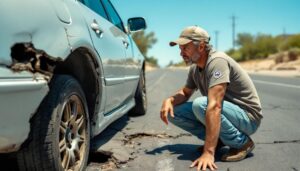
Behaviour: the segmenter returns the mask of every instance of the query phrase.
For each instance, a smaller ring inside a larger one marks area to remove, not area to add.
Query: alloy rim
[[[59,147],[61,163],[64,170],[78,170],[82,164],[86,151],[86,143],[87,139],[86,134],[86,120],[85,116],[86,116],[82,101],[80,99],[77,95],[71,95],[64,105],[63,112],[60,124],[59,139]]]

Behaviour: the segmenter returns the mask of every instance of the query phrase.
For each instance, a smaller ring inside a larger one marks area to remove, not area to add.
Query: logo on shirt
[[[217,79],[221,77],[222,73],[219,71],[215,71],[213,75],[213,77]]]

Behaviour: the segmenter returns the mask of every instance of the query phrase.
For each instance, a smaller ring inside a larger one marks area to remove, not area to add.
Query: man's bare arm
[[[176,92],[175,95],[172,96],[164,100],[161,108],[160,115],[161,119],[167,124],[168,124],[168,119],[167,119],[169,112],[171,116],[174,117],[173,108],[175,106],[182,103],[187,101],[193,93],[195,91],[192,89],[190,89],[186,87],[184,87]]]
[[[221,120],[221,116],[222,102],[226,91],[227,85],[225,82],[224,84],[220,84],[213,87],[209,89],[208,94],[208,104],[206,112],[206,137],[205,141],[204,152],[208,152],[213,155],[214,155],[215,151],[215,148],[217,144],[220,131]]]
[[[183,88],[179,90],[175,93],[176,94],[168,98],[171,100],[171,101],[174,107],[175,106],[185,102],[190,98],[194,91],[193,89],[190,89],[186,87],[183,87]]]
[[[226,90],[227,84],[219,84],[209,89],[208,94],[208,104],[206,112],[206,135],[204,147],[204,151],[200,157],[196,160],[194,161],[190,167],[194,167],[197,166],[197,170],[206,170],[206,168],[213,170],[217,169],[217,167],[214,162],[214,158],[215,150],[217,143],[220,131],[220,127],[221,123],[220,124],[221,116],[222,100],[223,100]]]

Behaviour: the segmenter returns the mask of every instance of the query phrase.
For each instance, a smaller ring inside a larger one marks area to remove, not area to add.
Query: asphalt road
[[[175,171],[196,170],[189,168],[190,163],[201,155],[196,149],[204,142],[171,124],[167,126],[161,122],[159,115],[162,100],[171,95],[182,86],[185,82],[187,70],[162,69],[148,72],[146,74],[146,80],[148,99],[148,110],[146,115],[141,117],[132,117],[124,116],[109,127],[100,135],[95,138],[93,147],[98,150],[97,156],[92,156],[87,170],[101,170],[156,171]],[[264,117],[261,126],[252,137],[256,144],[256,147],[249,157],[244,160],[239,162],[226,163],[220,161],[220,156],[228,150],[226,148],[217,154],[216,159],[216,163],[219,168],[218,170],[235,171],[247,170],[251,171],[258,170],[274,170],[278,171],[285,170],[297,171],[300,170],[300,113],[300,78],[288,78],[251,75],[260,97],[263,108],[263,113]],[[191,99],[201,95],[198,92]],[[101,157],[102,162],[99,161]]]
[[[146,73],[146,80],[148,99],[148,110],[146,115],[141,117],[129,117],[126,115],[115,122],[96,137],[92,141],[94,152],[91,152],[87,171],[111,170],[134,171],[188,171],[197,169],[190,169],[189,166],[201,154],[196,150],[204,142],[171,124],[167,126],[160,120],[159,113],[162,100],[171,95],[182,86],[184,85],[187,73],[187,70],[162,69],[151,71]],[[263,113],[264,117],[258,130],[252,137],[256,144],[256,147],[249,157],[244,160],[239,162],[226,163],[220,161],[220,156],[229,149],[224,148],[221,152],[217,153],[216,160],[217,165],[221,171],[290,171],[300,171],[300,113],[300,78],[288,78],[251,75],[261,100],[263,108]],[[10,168],[4,170],[15,170],[16,163],[5,156],[0,156],[0,160],[1,168]],[[201,95],[198,92],[191,99]]]

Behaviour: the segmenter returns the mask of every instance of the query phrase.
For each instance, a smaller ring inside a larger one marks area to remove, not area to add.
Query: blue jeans
[[[219,137],[224,144],[230,147],[235,148],[240,148],[249,140],[248,136],[252,135],[256,131],[258,127],[255,122],[250,120],[245,111],[238,106],[232,103],[227,101],[223,101],[221,113],[221,122],[220,135]],[[168,117],[170,121],[175,125],[187,131],[201,139],[205,141],[205,117],[207,105],[207,96],[197,98],[192,102],[187,102],[183,104],[179,105],[174,108],[174,112],[175,118]]]

